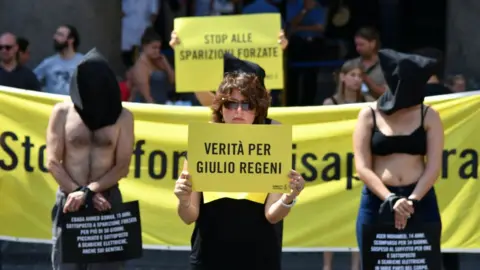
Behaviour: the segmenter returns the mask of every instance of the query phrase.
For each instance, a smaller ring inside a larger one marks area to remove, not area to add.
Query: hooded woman
[[[436,195],[433,186],[439,175],[441,169],[444,140],[444,132],[440,116],[436,110],[423,104],[425,95],[425,85],[434,72],[435,60],[417,55],[405,54],[390,50],[381,50],[379,54],[380,63],[389,88],[378,100],[375,105],[362,109],[359,114],[353,137],[355,161],[357,173],[364,184],[357,221],[357,242],[362,253],[362,228],[364,224],[368,225],[386,222],[394,222],[396,228],[400,230],[405,229],[408,223],[441,222]]]

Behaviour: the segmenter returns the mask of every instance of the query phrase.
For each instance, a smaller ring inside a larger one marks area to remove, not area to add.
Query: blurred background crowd
[[[426,1],[407,1],[387,0],[383,1],[319,0],[123,0],[121,4],[121,39],[118,43],[120,50],[117,56],[120,63],[117,68],[122,97],[126,101],[195,106],[201,105],[194,94],[176,94],[173,51],[169,44],[174,17],[197,16],[216,16],[236,14],[281,13],[282,26],[290,43],[284,53],[285,64],[284,68],[285,80],[284,89],[271,89],[273,106],[305,106],[359,102],[374,100],[382,94],[386,86],[376,53],[384,46],[406,52],[414,52],[438,59],[438,71],[429,83],[427,94],[432,95],[466,91],[477,87],[475,78],[467,78],[460,72],[445,75],[445,44],[446,28],[445,7],[433,9]],[[80,30],[82,26],[67,22],[51,29],[51,40],[53,51],[47,55],[37,55],[35,63],[29,60],[37,45],[28,35],[7,30],[0,36],[0,85],[50,93],[67,95],[70,77],[76,65],[83,57],[81,46],[83,38],[91,33]],[[147,99],[137,90],[146,84],[151,97]]]

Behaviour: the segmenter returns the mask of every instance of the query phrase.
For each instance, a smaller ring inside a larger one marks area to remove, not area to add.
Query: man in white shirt
[[[135,54],[136,54],[141,42],[141,38],[146,28],[152,25],[155,20],[161,5],[161,1],[157,0],[122,0],[122,10],[123,14],[122,23],[122,59],[127,68],[132,66],[135,60]]]

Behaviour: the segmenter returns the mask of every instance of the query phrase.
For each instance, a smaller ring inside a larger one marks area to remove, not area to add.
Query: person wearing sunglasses
[[[11,33],[5,33],[0,36],[0,85],[4,86],[17,88],[25,90],[41,91],[41,85],[32,70],[19,63],[17,56],[19,49],[16,36]]]
[[[178,214],[184,223],[188,224],[195,223],[192,238],[192,249],[190,257],[191,270],[203,270],[226,269],[233,270],[248,269],[281,270],[282,231],[279,225],[295,204],[297,197],[304,188],[305,182],[301,175],[292,169],[289,175],[291,192],[286,194],[262,193],[229,193],[228,199],[222,193],[208,192],[193,192],[188,169],[188,162],[185,160],[182,174],[176,182],[174,192],[178,199]],[[270,97],[264,85],[264,76],[256,75],[264,72],[262,68],[251,62],[243,61],[227,54],[224,61],[226,73],[215,95],[212,106],[212,122],[227,124],[266,124],[266,118],[270,102]]]

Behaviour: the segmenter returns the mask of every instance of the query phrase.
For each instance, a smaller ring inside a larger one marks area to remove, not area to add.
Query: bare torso
[[[387,156],[372,156],[372,169],[385,185],[392,186],[406,186],[417,182],[420,177],[423,173],[425,168],[425,160],[423,156],[406,154],[392,154]],[[399,115],[385,116],[387,115],[382,114],[374,107],[376,115],[376,124],[378,129],[385,135],[409,135],[421,125],[421,106],[417,106],[413,108],[406,109]],[[424,110],[427,108],[424,105]]]
[[[146,79],[148,83],[148,81],[151,76],[152,72],[156,70],[156,67],[147,60],[145,55],[144,57],[143,55],[139,57],[132,68],[133,79],[132,82],[132,93],[135,92],[139,92],[140,84],[141,86],[142,80]],[[132,94],[133,98],[134,94]]]
[[[63,160],[63,165],[65,169],[70,176],[78,185],[83,186],[96,181],[107,172],[115,165],[115,151],[117,142],[119,135],[119,127],[115,125],[102,128],[92,133],[85,125],[76,111],[70,103],[66,116],[65,133],[65,148]]]

